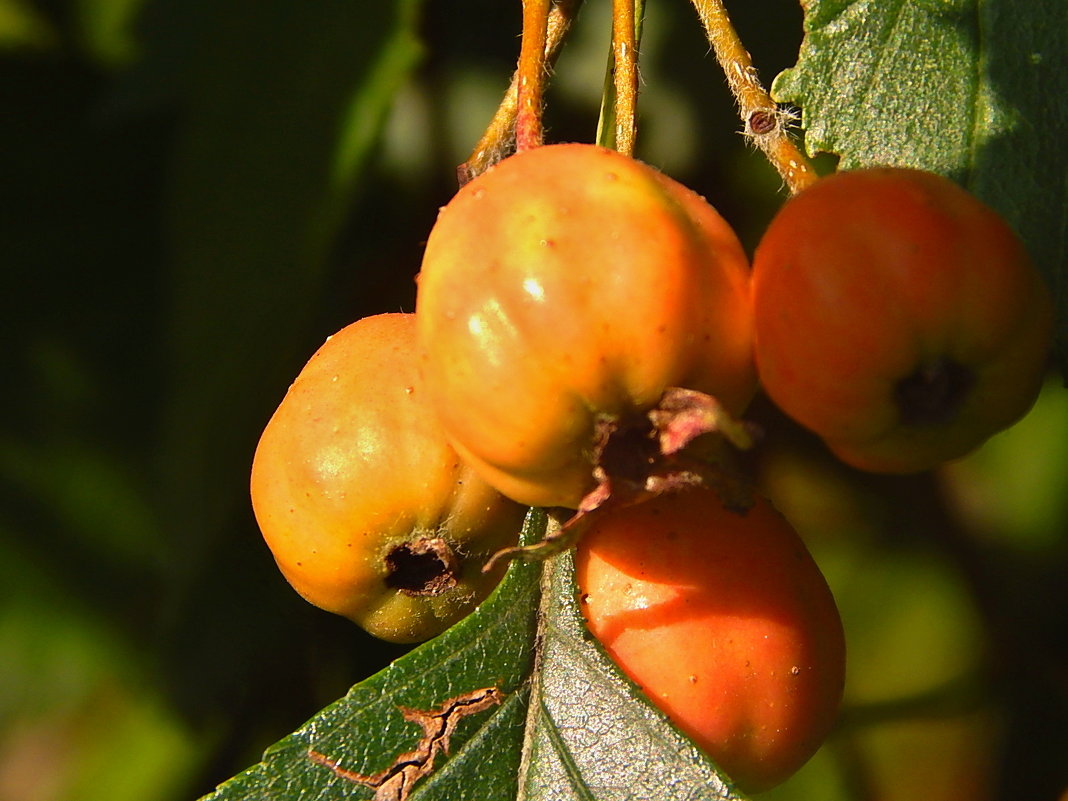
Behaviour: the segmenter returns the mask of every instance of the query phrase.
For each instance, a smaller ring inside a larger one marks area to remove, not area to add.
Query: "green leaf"
[[[59,43],[59,36],[50,23],[32,4],[18,0],[0,0],[0,52],[24,50],[46,50],[54,48]]]
[[[130,63],[138,51],[134,28],[138,14],[141,10],[144,0],[77,0],[74,4],[79,38],[85,48],[104,66],[117,67]]]
[[[214,801],[274,798],[373,798],[374,791],[342,777],[308,758],[311,748],[359,774],[373,774],[389,768],[397,756],[415,749],[423,732],[417,725],[404,720],[398,706],[431,711],[450,698],[482,688],[495,687],[505,696],[499,707],[461,719],[451,740],[448,757],[437,755],[434,773],[416,784],[420,800],[504,799],[515,795],[534,653],[541,565],[517,560],[491,598],[461,622],[355,687],[342,699],[318,714],[295,732],[267,750],[264,761],[222,785],[210,798]],[[544,514],[530,514],[524,536],[536,539],[545,528]]]
[[[403,717],[399,707],[434,712],[450,699],[485,687],[495,687],[503,694],[501,704],[459,720],[446,753],[437,754],[432,772],[412,784],[411,801],[505,800],[606,801],[641,798],[668,801],[744,801],[719,774],[714,763],[672,725],[616,667],[585,628],[578,606],[572,555],[569,551],[545,563],[515,561],[496,592],[468,618],[353,688],[347,695],[265,752],[264,761],[227,782],[205,800],[374,798],[374,789],[344,777],[308,757],[312,749],[345,769],[368,777],[389,768],[398,756],[416,750],[423,729]],[[522,540],[528,544],[540,538],[545,530],[545,514],[532,511]]]
[[[727,801],[744,798],[734,792],[709,758],[669,723],[634,684],[626,679],[586,629],[578,605],[571,551],[554,558],[546,567],[547,592],[543,610],[539,669],[534,677],[527,731],[529,753],[519,798],[535,801],[654,799],[658,801]]]
[[[777,101],[801,105],[807,150],[838,154],[844,170],[875,163],[914,166],[949,175],[1001,212],[1021,235],[1054,292],[1058,309],[1057,341],[1063,364],[1068,353],[1068,287],[1064,276],[1068,262],[1068,156],[1061,140],[1068,127],[1068,106],[1060,100],[1068,89],[1068,5],[1061,0],[948,0],[812,0],[807,4],[804,38],[797,65],[779,75],[772,88]]]

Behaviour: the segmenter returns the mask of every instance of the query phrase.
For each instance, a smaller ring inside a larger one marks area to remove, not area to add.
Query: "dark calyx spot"
[[[597,463],[610,478],[643,484],[659,453],[658,442],[655,437],[655,430],[647,415],[642,415],[626,421],[602,421],[599,426],[596,450]]]
[[[938,425],[950,422],[957,414],[964,400],[974,383],[974,375],[970,370],[949,359],[942,359],[920,367],[915,372],[898,382],[893,393],[902,419],[905,424],[919,426]]]
[[[458,561],[456,553],[447,541],[439,537],[428,537],[399,545],[390,550],[384,559],[389,572],[384,582],[388,587],[413,596],[434,596],[442,594],[457,585]]]

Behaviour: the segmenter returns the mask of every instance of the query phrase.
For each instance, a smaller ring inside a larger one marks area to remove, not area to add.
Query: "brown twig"
[[[692,0],[718,62],[723,70],[729,87],[735,98],[744,127],[744,131],[763,152],[782,177],[792,193],[796,194],[819,178],[805,157],[785,131],[792,116],[776,104],[762,85],[749,53],[743,45],[729,18],[722,0]]]

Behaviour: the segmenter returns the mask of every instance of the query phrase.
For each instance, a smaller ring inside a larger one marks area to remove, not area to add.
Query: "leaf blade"
[[[619,801],[636,798],[654,798],[666,801],[739,801],[743,798],[725,778],[712,760],[672,725],[638,688],[624,676],[585,626],[578,604],[572,552],[566,552],[550,560],[545,571],[538,671],[532,687],[531,708],[540,711],[528,727],[530,756],[526,762],[518,797],[522,801],[569,799],[576,801]]]
[[[224,783],[202,801],[240,801],[267,798],[372,798],[374,790],[338,776],[307,758],[312,749],[354,772],[370,776],[388,768],[396,757],[415,748],[421,736],[420,728],[403,718],[401,707],[430,711],[449,698],[483,687],[497,687],[506,697],[494,710],[460,720],[452,738],[450,754],[437,756],[433,773],[415,784],[410,798],[422,801],[514,797],[519,761],[527,684],[532,666],[540,564],[516,562],[491,597],[463,621],[356,686],[343,698],[323,710],[291,734],[266,750],[263,761]],[[530,514],[525,537],[536,537],[544,527],[544,514]],[[484,795],[487,787],[500,794]]]

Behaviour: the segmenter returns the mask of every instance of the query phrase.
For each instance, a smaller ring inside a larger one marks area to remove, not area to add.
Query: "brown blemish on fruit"
[[[398,707],[405,720],[418,724],[425,732],[415,749],[399,755],[391,766],[376,774],[366,775],[341,767],[339,762],[313,749],[309,749],[308,758],[316,764],[326,767],[339,777],[375,790],[374,801],[406,801],[416,781],[432,772],[435,759],[440,752],[448,753],[450,740],[460,719],[486,710],[500,703],[504,694],[495,687],[487,687],[451,698],[435,710],[427,711]]]

